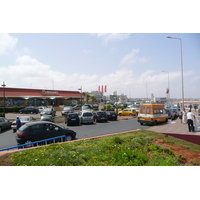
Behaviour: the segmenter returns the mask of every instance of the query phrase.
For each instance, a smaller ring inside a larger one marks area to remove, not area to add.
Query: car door
[[[46,124],[46,130],[49,138],[57,137],[60,136],[64,135],[64,129],[63,129],[60,127],[54,124]]]
[[[48,134],[45,128],[45,124],[35,124],[31,126],[31,138],[35,141],[43,140],[48,138]]]
[[[6,129],[11,128],[11,122],[5,118],[2,118],[4,123],[4,128]]]
[[[5,129],[5,124],[2,117],[1,119],[0,117],[0,126],[2,130]]]
[[[123,110],[123,115],[126,115],[124,116],[129,115],[128,112],[129,112],[128,109],[124,109],[126,110]]]

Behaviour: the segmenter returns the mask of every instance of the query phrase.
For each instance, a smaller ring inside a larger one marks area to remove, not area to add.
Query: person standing
[[[187,114],[185,110],[185,108],[183,110],[182,117],[182,121],[185,125],[187,118]]]
[[[178,116],[180,120],[180,123],[182,123],[182,119],[183,113],[180,109],[179,112],[179,116]]]
[[[18,130],[21,126],[21,121],[17,115],[16,122],[16,127],[17,125],[16,130]]]
[[[195,118],[195,116],[191,111],[190,109],[189,112],[187,114],[187,121],[189,132],[194,132],[193,118],[194,120]]]

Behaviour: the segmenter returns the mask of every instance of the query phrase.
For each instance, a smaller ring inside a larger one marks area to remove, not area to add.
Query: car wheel
[[[73,140],[73,137],[70,135],[66,135],[66,140],[69,141]]]
[[[122,116],[121,112],[119,115],[120,116]]]
[[[129,114],[129,116],[133,116],[133,114]]]
[[[13,133],[17,132],[16,131],[16,129],[13,129]]]
[[[154,120],[153,125],[157,125],[157,121],[155,121]]]
[[[140,121],[140,125],[143,125],[142,121],[141,123]]]
[[[27,144],[33,142],[31,139],[27,139],[24,143],[25,144]],[[29,148],[33,146],[33,144],[25,146],[25,148]]]
[[[2,129],[0,126],[0,134],[2,130]]]

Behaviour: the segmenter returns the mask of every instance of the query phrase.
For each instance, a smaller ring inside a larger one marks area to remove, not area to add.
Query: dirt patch
[[[11,165],[10,161],[8,157],[8,154],[3,154],[5,155],[0,156],[0,166],[12,166],[12,163]]]
[[[166,144],[163,139],[158,139],[153,143],[162,145],[174,151],[175,155],[178,156],[179,156],[179,161],[187,165],[200,165],[200,153],[198,153],[194,151],[189,150],[182,146],[176,145],[174,145]]]

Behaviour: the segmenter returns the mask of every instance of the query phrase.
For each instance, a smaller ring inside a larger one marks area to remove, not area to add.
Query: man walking
[[[21,126],[21,121],[17,115],[16,121],[16,125],[17,125],[16,129],[18,130]]]
[[[187,114],[187,121],[189,132],[193,132],[194,131],[193,120],[194,118],[195,120],[195,116],[191,111],[190,109],[189,112]]]

